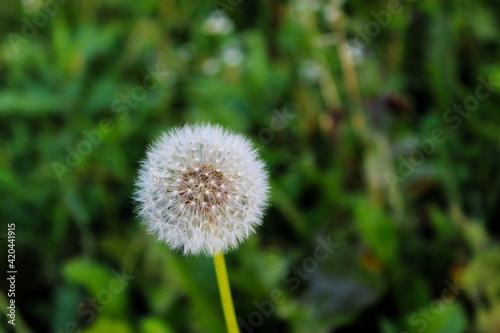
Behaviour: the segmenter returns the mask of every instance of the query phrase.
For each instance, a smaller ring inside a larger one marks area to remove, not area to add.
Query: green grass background
[[[420,1],[263,1],[166,1],[41,1],[2,1],[0,17],[0,172],[1,252],[6,253],[7,224],[16,223],[16,326],[9,325],[4,315],[0,322],[0,332],[166,333],[171,332],[225,332],[224,323],[211,259],[203,256],[185,258],[157,242],[140,227],[131,197],[137,170],[148,144],[163,131],[185,123],[215,122],[251,137],[269,167],[272,179],[271,206],[259,232],[226,257],[241,332],[427,332],[431,333],[500,332],[500,204],[500,125],[498,84],[480,92],[490,94],[475,105],[473,97],[484,79],[500,82],[500,8],[496,0]],[[337,245],[326,260],[313,260],[319,237],[332,240]],[[2,278],[0,298],[1,311],[6,312],[8,283]],[[131,274],[132,280],[116,280],[116,274]],[[472,111],[453,112],[465,102]],[[7,271],[7,258],[2,253],[0,267]],[[226,18],[215,15],[218,9]]]

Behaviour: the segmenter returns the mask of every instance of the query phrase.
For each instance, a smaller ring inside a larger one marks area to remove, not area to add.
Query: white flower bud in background
[[[187,125],[164,134],[148,148],[146,159],[142,162],[136,187],[135,198],[138,203],[138,212],[148,231],[157,235],[159,239],[174,249],[182,250],[186,255],[204,253],[212,255],[232,249],[254,232],[256,227],[261,224],[262,219],[267,202],[269,189],[268,178],[264,163],[258,158],[257,153],[249,141],[218,126],[214,126],[208,125]]]
[[[234,24],[223,12],[219,11],[215,11],[203,22],[202,26],[202,30],[205,34],[210,35],[227,35],[233,31]]]

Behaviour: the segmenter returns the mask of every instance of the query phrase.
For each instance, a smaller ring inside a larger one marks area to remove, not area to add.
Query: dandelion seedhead
[[[243,240],[253,233],[256,226],[260,225],[267,202],[269,188],[265,166],[258,158],[256,151],[246,138],[227,131],[220,127],[209,125],[187,125],[164,134],[150,146],[140,169],[135,198],[138,203],[138,212],[149,232],[155,233],[172,248],[183,250],[184,254],[197,254],[202,252],[212,255],[234,248]]]

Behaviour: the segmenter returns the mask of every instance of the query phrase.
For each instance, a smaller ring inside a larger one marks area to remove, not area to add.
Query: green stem
[[[222,253],[218,253],[213,257],[218,284],[223,310],[227,328],[229,333],[239,333],[236,317],[229,284],[225,262],[224,257]]]

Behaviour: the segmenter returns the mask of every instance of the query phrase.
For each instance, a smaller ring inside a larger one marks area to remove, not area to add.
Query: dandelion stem
[[[229,333],[238,333],[239,331],[236,318],[229,284],[225,262],[223,254],[220,252],[213,257],[219,289],[224,314],[227,328]]]

